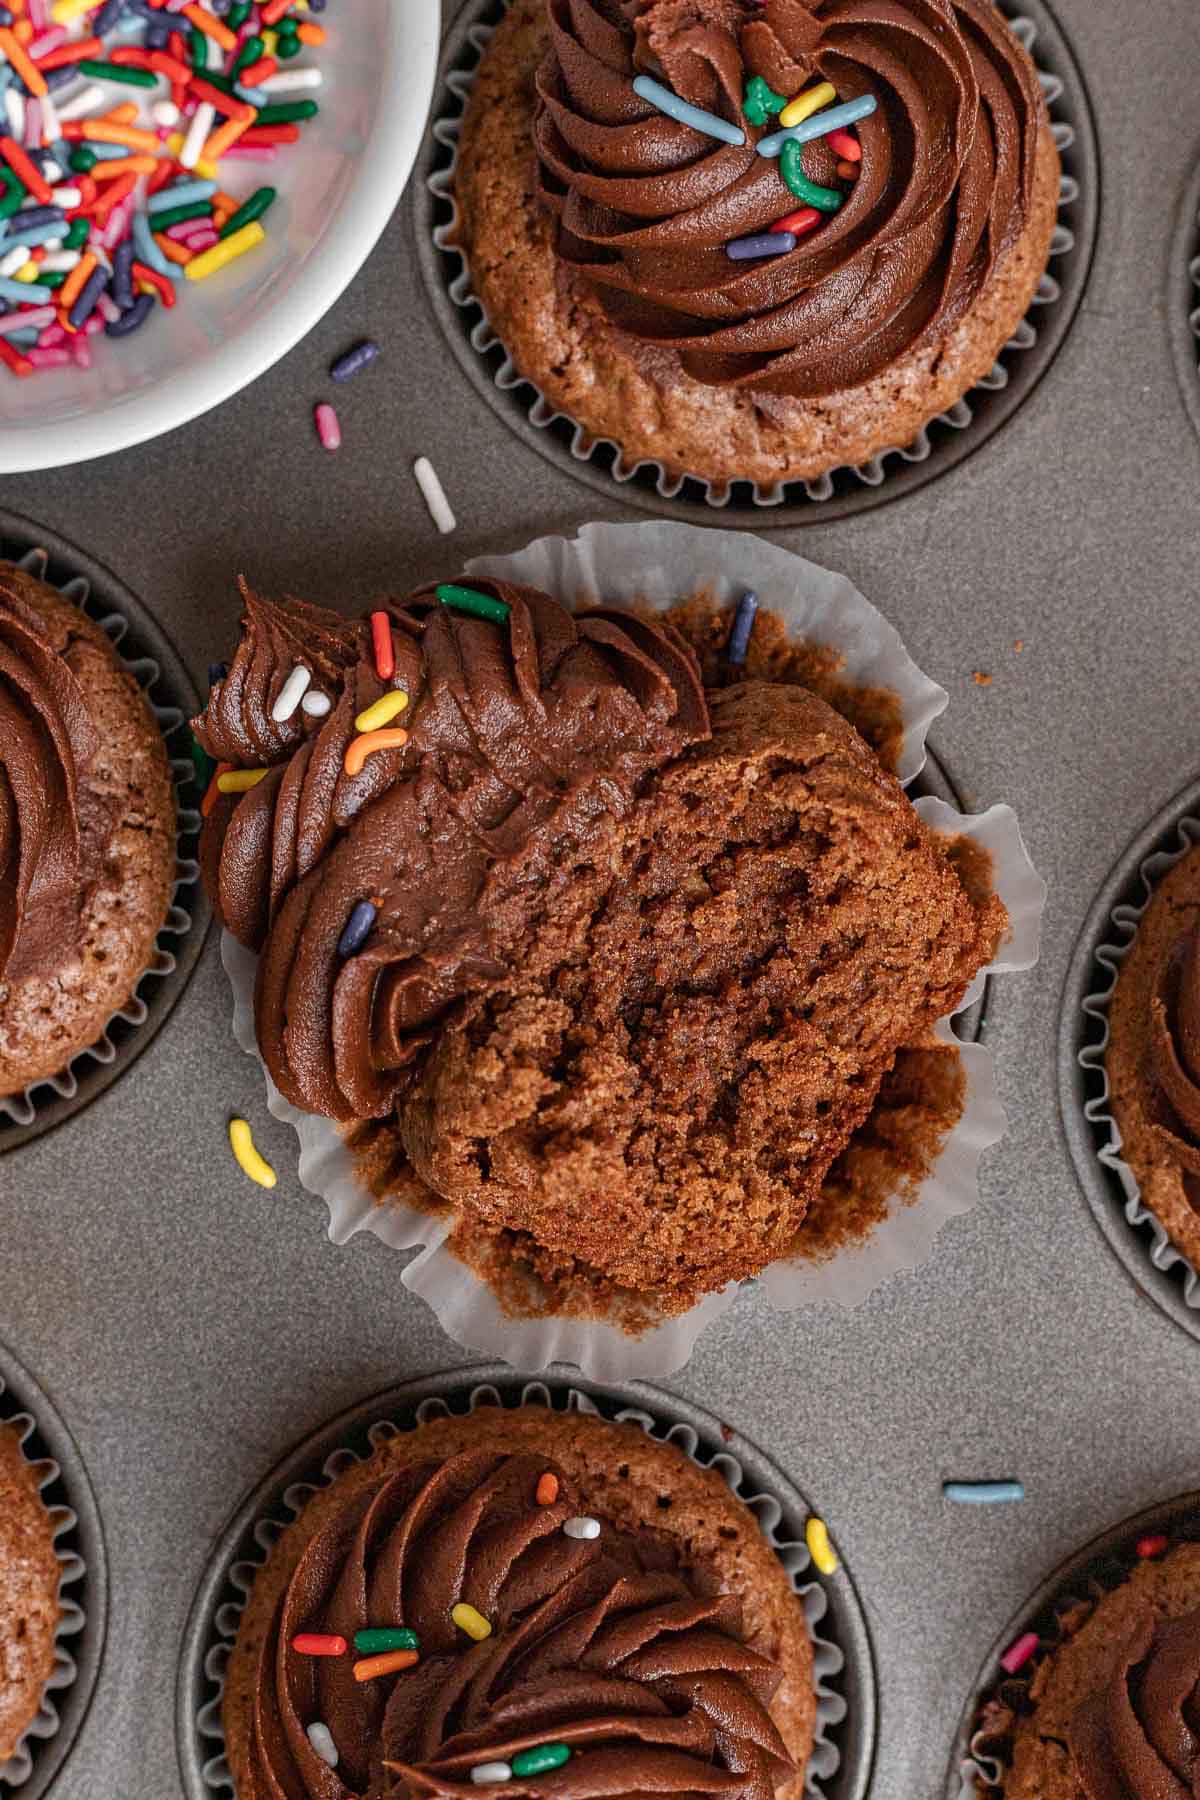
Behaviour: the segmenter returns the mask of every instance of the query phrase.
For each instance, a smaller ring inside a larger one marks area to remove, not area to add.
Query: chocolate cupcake
[[[1176,862],[1154,891],[1122,965],[1109,1006],[1109,1037],[1104,1064],[1108,1082],[1110,1111],[1119,1129],[1123,1159],[1136,1178],[1142,1199],[1192,1266],[1200,1266],[1200,850],[1193,850]]]
[[[363,622],[249,596],[243,641],[194,730],[211,754],[262,773],[247,793],[221,797],[208,815],[202,857],[211,896],[227,929],[260,957],[256,996],[257,1043],[276,1087],[292,1106],[357,1130],[370,1121],[372,1163],[403,1164],[454,1223],[460,1253],[504,1245],[552,1282],[574,1268],[675,1312],[789,1251],[835,1160],[867,1117],[897,1056],[958,1005],[1005,929],[1005,909],[922,820],[862,736],[806,687],[756,679],[705,689],[695,653],[671,622],[612,607],[568,613],[544,592],[483,580],[466,598],[484,617],[453,610],[426,591]],[[361,736],[380,700],[407,725],[373,741]],[[298,669],[323,699],[315,717],[296,703]],[[699,640],[712,629],[706,612],[691,621]]]
[[[813,1648],[802,1603],[754,1517],[716,1474],[638,1428],[587,1415],[486,1406],[466,1417],[448,1415],[395,1435],[363,1463],[350,1458],[283,1531],[253,1583],[225,1674],[223,1716],[227,1760],[238,1800],[285,1793],[304,1800],[345,1794],[462,1796],[493,1784],[530,1798],[677,1791],[800,1800],[818,1726]]]
[[[103,631],[57,590],[12,564],[0,563],[0,1096],[14,1095],[66,1069],[72,1058],[101,1038],[110,1019],[129,1000],[153,957],[155,940],[167,916],[175,874],[175,812],[171,774],[161,731],[135,680],[121,665]]]
[[[61,1618],[59,1591],[63,1569],[54,1545],[58,1530],[42,1502],[38,1475],[22,1454],[20,1431],[13,1425],[0,1421],[0,1774],[13,1759],[29,1727],[37,1718],[57,1660],[56,1642]]]
[[[453,186],[459,221],[446,242],[468,260],[473,290],[518,372],[590,439],[615,442],[626,468],[644,460],[722,488],[742,479],[767,492],[906,445],[988,374],[1025,315],[1048,263],[1059,195],[1060,165],[1037,73],[1025,49],[988,0],[902,0],[887,9],[823,0],[739,0],[688,8],[663,0],[635,6],[561,0],[514,0],[473,78]],[[820,134],[773,155],[786,101],[850,107],[852,128],[820,133],[820,109],[799,129]],[[633,87],[646,78],[709,117],[673,118]]]

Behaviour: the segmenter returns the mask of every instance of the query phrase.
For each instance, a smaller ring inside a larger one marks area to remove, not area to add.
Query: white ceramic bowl
[[[366,258],[396,206],[414,162],[427,117],[437,63],[440,9],[438,0],[331,0],[320,18],[330,37],[318,54],[326,83],[317,96],[322,111],[272,163],[227,162],[228,188],[241,197],[264,181],[280,190],[267,221],[267,242],[203,283],[179,282],[177,307],[156,312],[138,334],[127,340],[94,339],[92,369],[52,369],[20,381],[0,367],[0,473],[14,473],[70,464],[130,447],[191,420],[246,386],[295,345],[337,299]]]

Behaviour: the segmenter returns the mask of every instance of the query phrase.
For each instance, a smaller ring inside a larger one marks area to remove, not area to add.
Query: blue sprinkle
[[[173,282],[177,281],[180,271],[163,255],[152,234],[147,215],[141,211],[134,215],[132,226],[132,236],[139,260]]]
[[[67,65],[42,72],[43,78],[51,94],[77,80],[78,73],[75,67],[71,65]]]
[[[1024,1501],[1025,1491],[1022,1483],[1014,1480],[962,1482],[949,1481],[943,1483],[943,1498],[951,1502],[979,1506]]]
[[[194,179],[183,179],[149,197],[146,204],[150,215],[179,206],[210,199],[217,193],[217,184],[214,180]]]
[[[758,597],[754,590],[746,590],[741,596],[729,636],[726,652],[726,660],[732,666],[740,666],[745,663],[750,639],[758,607]]]
[[[170,27],[162,21],[154,14],[145,29],[145,41],[147,48],[154,50],[163,50],[168,47],[170,38]]]
[[[101,294],[107,285],[109,277],[108,270],[102,265],[94,269],[77,296],[68,313],[68,322],[77,331],[89,317]]]
[[[796,248],[797,238],[792,232],[767,231],[731,241],[726,245],[726,256],[732,260],[749,260],[789,253]]]
[[[82,147],[90,151],[99,160],[118,160],[129,156],[130,152],[127,146],[107,144],[99,141],[82,140]]]
[[[803,144],[872,115],[877,109],[878,102],[875,96],[868,95],[819,112],[794,126],[779,130],[760,140],[757,145],[758,154],[766,158],[777,156],[786,142],[790,140]]]
[[[361,950],[375,923],[378,909],[368,900],[359,900],[352,909],[338,943],[338,955],[344,959],[354,956]]]
[[[105,0],[105,3],[93,17],[91,24],[91,34],[98,36],[102,36],[115,27],[127,4],[127,0]]]
[[[13,24],[14,16],[7,6],[0,5],[0,25],[7,27]]]
[[[381,353],[380,346],[375,341],[367,339],[362,341],[332,364],[330,370],[331,379],[336,382],[343,382],[351,378],[374,362]]]
[[[35,302],[55,300],[55,290],[38,284],[27,284],[6,278],[0,278],[0,298],[12,301],[18,306]]]
[[[223,662],[214,662],[208,666],[208,680],[210,688],[214,687],[228,675],[228,665]]]
[[[647,76],[639,76],[632,83],[634,92],[662,112],[704,134],[735,146],[743,146],[746,141],[745,132],[739,127],[685,101],[661,84]]]
[[[66,228],[61,218],[56,222],[46,223],[29,229],[12,232],[0,239],[0,254],[5,254],[9,251],[18,248],[36,248],[62,237]]]
[[[132,334],[144,323],[155,303],[155,297],[147,292],[137,297],[132,307],[121,313],[119,318],[106,322],[104,328],[106,336],[113,338],[121,338]]]
[[[135,297],[132,285],[132,265],[134,258],[134,247],[131,239],[125,238],[116,248],[113,255],[112,295],[115,303],[123,312],[130,310],[134,304]]]

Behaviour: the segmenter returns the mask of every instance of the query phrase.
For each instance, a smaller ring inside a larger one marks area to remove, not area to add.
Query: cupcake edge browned
[[[534,76],[548,45],[543,0],[513,0],[474,76],[460,137],[454,188],[459,217],[450,241],[468,261],[474,293],[517,369],[554,407],[582,427],[589,441],[607,439],[617,443],[625,463],[656,462],[671,475],[693,475],[719,486],[740,479],[765,487],[813,478],[910,444],[930,421],[951,407],[988,373],[1028,310],[1048,260],[1059,200],[1061,164],[1043,100],[1033,204],[1024,232],[1003,258],[975,303],[946,337],[916,347],[864,385],[810,400],[772,398],[769,415],[747,394],[708,386],[674,370],[668,386],[651,380],[591,295],[560,268],[553,247],[554,223],[537,201],[534,177]]]
[[[0,1766],[12,1757],[23,1734],[36,1718],[55,1662],[55,1638],[61,1615],[59,1592],[62,1570],[54,1546],[54,1527],[41,1498],[35,1471],[25,1459],[18,1434],[10,1424],[0,1423]]]
[[[129,1001],[153,957],[155,941],[168,913],[176,865],[176,815],[171,772],[162,733],[134,677],[124,668],[103,630],[49,584],[21,575],[21,597],[37,609],[59,654],[68,659],[86,694],[101,742],[81,784],[119,806],[120,815],[111,831],[104,878],[87,898],[81,918],[78,979],[64,984],[62,967],[0,986],[0,1096],[14,1094],[66,1070],[74,1057],[97,1043],[113,1014]]]
[[[710,1563],[726,1589],[742,1601],[745,1642],[778,1663],[783,1677],[768,1710],[796,1765],[797,1775],[778,1790],[777,1800],[803,1800],[804,1776],[816,1735],[817,1707],[812,1645],[802,1602],[753,1516],[714,1469],[703,1469],[673,1445],[653,1439],[637,1426],[615,1423],[591,1414],[559,1414],[535,1405],[516,1409],[482,1408],[469,1415],[439,1417],[401,1434],[318,1490],[277,1540],[249,1595],[227,1668],[222,1709],[228,1759],[238,1800],[270,1800],[255,1783],[249,1765],[258,1657],[264,1635],[270,1631],[278,1603],[308,1543],[351,1494],[378,1481],[380,1473],[494,1444],[497,1454],[540,1453],[552,1459],[580,1489],[593,1513],[627,1529],[646,1524],[682,1539],[690,1561]]]

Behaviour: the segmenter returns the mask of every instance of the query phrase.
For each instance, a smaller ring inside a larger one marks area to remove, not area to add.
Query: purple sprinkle
[[[750,639],[758,607],[758,597],[754,590],[746,590],[741,596],[730,633],[726,651],[726,660],[730,665],[739,667],[745,663]]]
[[[7,220],[6,224],[20,232],[51,224],[65,224],[65,212],[57,204],[24,208]],[[4,239],[0,236],[0,253],[3,252]]]
[[[108,285],[108,270],[99,265],[93,272],[84,285],[70,309],[67,322],[78,331],[94,309],[100,293]]]
[[[375,923],[378,910],[370,900],[359,900],[352,909],[338,943],[338,955],[344,959],[354,956],[361,950]]]
[[[790,232],[768,231],[728,242],[725,247],[727,256],[731,261],[749,260],[785,254],[795,249],[797,241],[796,236]]]
[[[127,0],[105,0],[105,3],[93,17],[91,23],[91,34],[102,36],[114,27],[126,7]]]
[[[380,346],[375,341],[367,339],[362,341],[333,363],[330,369],[331,379],[336,382],[345,382],[374,362],[381,354]]]
[[[77,71],[74,66],[68,65],[43,71],[43,77],[50,92],[53,93],[69,84],[77,78]]]
[[[127,311],[133,306],[135,298],[132,283],[132,265],[134,258],[134,247],[131,238],[125,238],[116,248],[113,255],[112,293],[117,306],[123,311]]]
[[[104,326],[106,335],[113,338],[122,338],[135,332],[144,322],[154,305],[154,296],[145,292],[137,298],[132,307],[121,313],[120,317]],[[103,269],[96,272],[104,275]],[[80,301],[86,294],[86,287]]]

